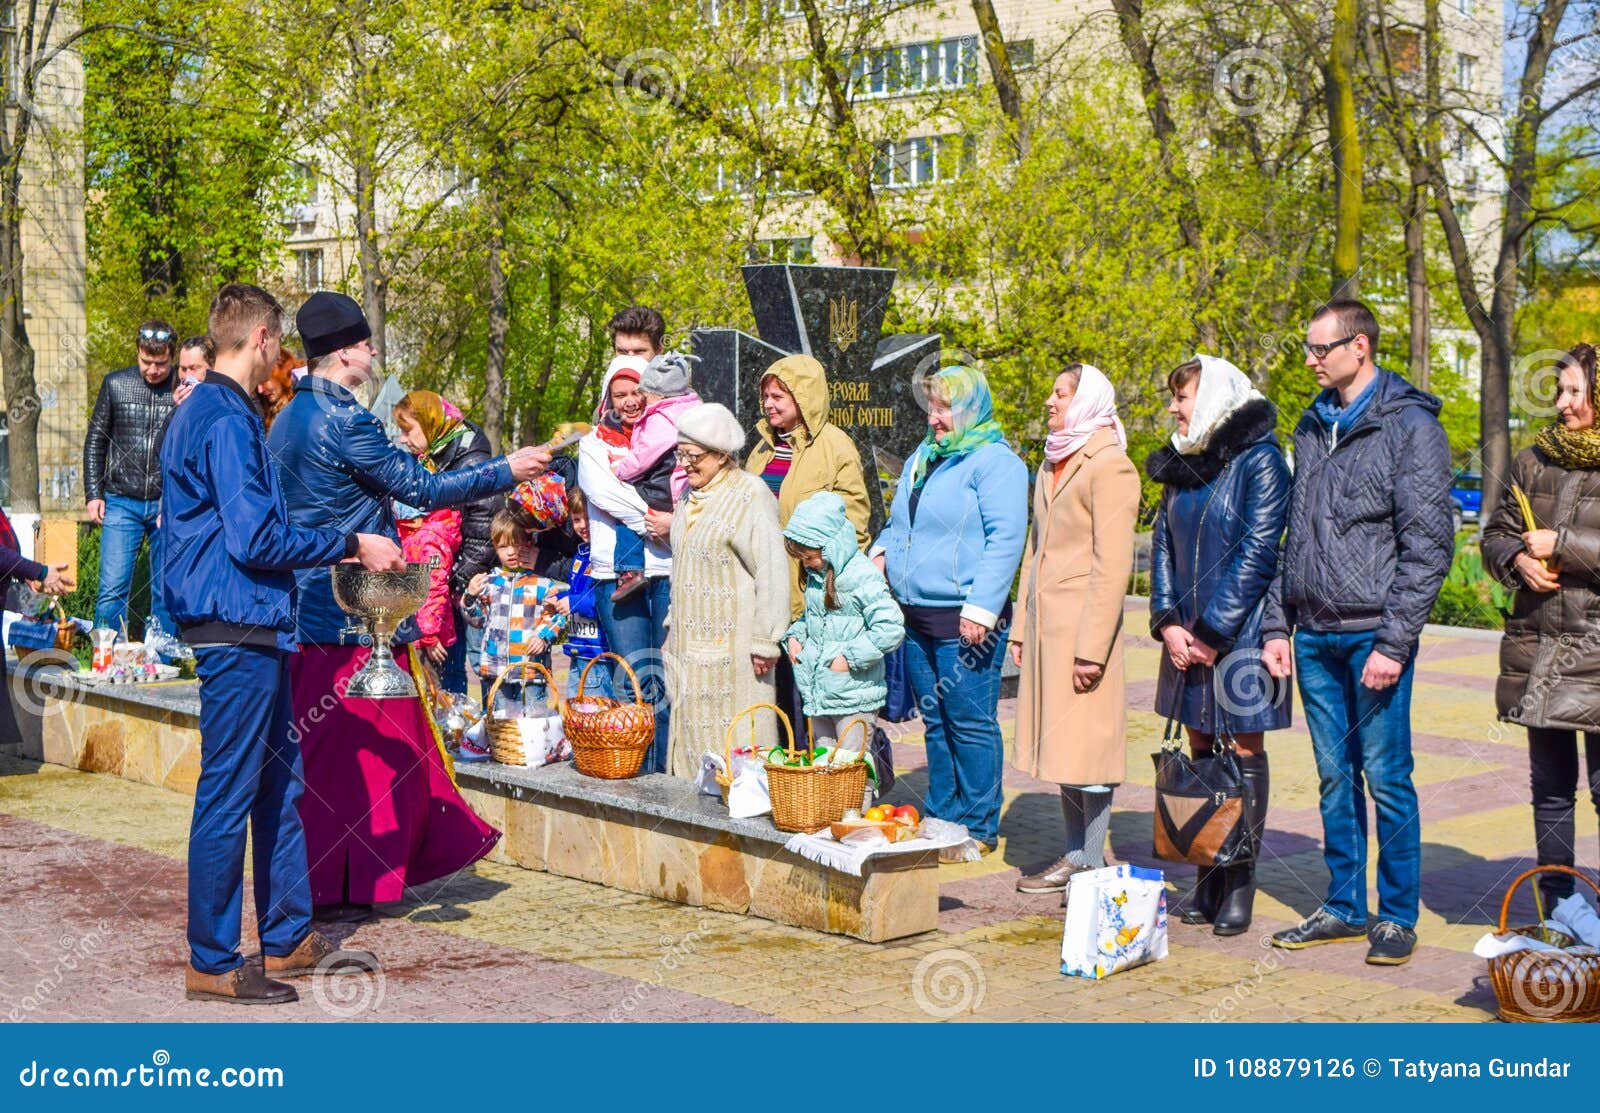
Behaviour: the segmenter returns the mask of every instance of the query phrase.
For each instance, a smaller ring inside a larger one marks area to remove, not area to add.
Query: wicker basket
[[[736,714],[730,722],[725,734],[724,771],[715,775],[723,803],[727,805],[733,776],[732,759],[735,726],[742,720],[749,716],[751,724],[751,750],[759,754],[761,750],[755,738],[756,727],[754,712],[763,708],[772,710],[777,716],[788,738],[789,752],[794,752],[793,728],[788,716],[773,703],[756,703]]]
[[[71,653],[76,637],[76,629],[57,598],[54,602],[54,607],[57,617],[54,642],[53,647],[45,648],[21,647],[13,646],[13,650],[19,663],[25,662],[36,657],[43,657],[48,660],[66,663],[71,660]]]
[[[854,725],[860,727],[862,735],[861,760],[841,769],[846,770],[859,766],[862,770],[859,785],[838,777],[828,778],[838,796],[844,811],[854,808],[861,809],[866,801],[867,781],[868,777],[866,759],[871,754],[872,732],[865,720],[858,720]],[[835,741],[835,749],[842,747],[849,732],[848,728]],[[843,819],[843,811],[839,817]]]
[[[597,656],[586,665],[580,675],[578,694],[568,700],[562,710],[565,733],[573,750],[576,767],[583,775],[603,779],[626,779],[636,775],[655,737],[655,715],[650,705],[639,700],[642,692],[637,676],[626,660],[617,654],[608,652]],[[585,688],[590,668],[602,658],[611,658],[619,664],[631,680],[634,702],[625,703],[606,697],[586,695]]]
[[[774,826],[780,830],[794,832],[814,832],[841,820],[848,809],[860,807],[866,786],[867,767],[863,760],[842,767],[822,766],[793,766],[766,763]],[[787,753],[791,756],[797,754],[791,729],[789,733]],[[787,717],[777,711],[787,728]]]
[[[1489,974],[1499,1005],[1499,1015],[1502,1020],[1520,1022],[1593,1022],[1600,1019],[1600,955],[1559,955],[1551,952],[1519,951],[1488,960]],[[1600,885],[1578,871],[1564,866],[1540,866],[1524,872],[1512,882],[1503,899],[1497,933],[1522,935],[1541,939],[1564,947],[1576,942],[1557,932],[1549,932],[1541,926],[1545,916],[1537,886],[1533,887],[1540,924],[1516,927],[1506,926],[1513,897],[1522,883],[1542,873],[1565,873],[1579,878],[1600,894]]]
[[[536,661],[526,660],[519,664],[507,665],[496,678],[487,695],[484,722],[492,758],[502,764],[524,767],[527,763],[520,727],[515,719],[497,717],[494,710],[496,697],[503,682],[514,671],[520,669],[524,681],[529,672],[542,673],[546,686],[546,701],[560,713],[561,705],[554,678],[547,668]]]

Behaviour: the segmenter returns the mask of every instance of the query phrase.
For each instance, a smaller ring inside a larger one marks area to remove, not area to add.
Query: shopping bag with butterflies
[[[1123,864],[1075,874],[1069,882],[1061,967],[1062,974],[1097,979],[1168,956],[1167,918],[1164,879],[1161,871]]]

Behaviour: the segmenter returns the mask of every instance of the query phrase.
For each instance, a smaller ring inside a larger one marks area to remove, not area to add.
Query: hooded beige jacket
[[[858,545],[864,550],[869,541],[868,528],[871,512],[859,451],[847,431],[829,422],[831,392],[823,366],[809,355],[794,355],[775,362],[763,376],[775,376],[795,398],[802,421],[791,434],[792,462],[778,495],[780,525],[786,527],[795,508],[808,497],[821,491],[834,491],[844,500],[848,518],[855,528]],[[746,461],[745,471],[759,476],[774,455],[774,434],[765,418],[756,425],[757,440]],[[798,563],[790,558],[791,615],[797,618],[803,612],[804,598],[800,585]]]

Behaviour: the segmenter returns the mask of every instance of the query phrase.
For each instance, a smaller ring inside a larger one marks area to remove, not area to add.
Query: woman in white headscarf
[[[1290,725],[1289,692],[1272,681],[1261,661],[1261,617],[1268,589],[1274,577],[1289,506],[1291,477],[1275,434],[1276,410],[1229,361],[1202,355],[1173,369],[1168,378],[1176,435],[1146,461],[1149,475],[1164,487],[1152,538],[1151,631],[1164,644],[1156,698],[1156,712],[1183,725],[1196,755],[1207,752],[1223,728],[1236,740],[1242,770],[1256,789],[1246,811],[1258,848],[1265,825],[1269,782],[1264,733]],[[1238,935],[1250,926],[1255,883],[1253,863],[1203,870],[1180,916],[1187,923],[1212,923],[1217,936]]]
[[[1113,788],[1126,779],[1125,686],[1121,637],[1124,600],[1133,563],[1133,541],[1140,500],[1139,475],[1126,453],[1126,436],[1116,412],[1115,390],[1103,373],[1088,364],[1071,364],[1058,375],[1046,407],[1049,433],[1033,496],[1033,524],[1024,561],[1016,618],[1009,634],[1013,659],[1021,669],[1017,709],[1015,765],[1024,774],[1060,784],[1065,828],[1062,858],[1023,875],[1017,887],[1027,893],[1063,892],[1072,873],[1104,866]]]

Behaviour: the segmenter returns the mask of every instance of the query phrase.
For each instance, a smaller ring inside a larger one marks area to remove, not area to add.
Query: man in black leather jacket
[[[83,469],[88,520],[102,527],[99,589],[95,613],[95,626],[122,630],[126,615],[134,566],[141,544],[149,538],[152,612],[170,633],[172,626],[160,586],[161,535],[158,528],[161,485],[159,454],[160,435],[173,409],[175,333],[165,321],[153,318],[140,326],[137,341],[137,365],[110,372],[102,382],[90,420],[84,447]]]

